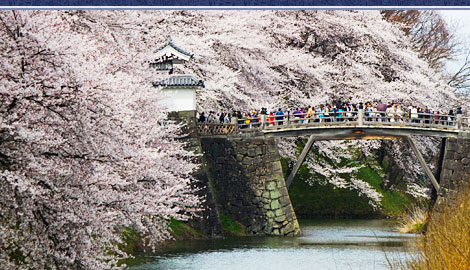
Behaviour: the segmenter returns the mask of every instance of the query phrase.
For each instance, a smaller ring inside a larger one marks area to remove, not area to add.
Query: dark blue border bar
[[[128,7],[136,6],[159,7],[192,6],[190,7],[201,6],[219,7],[242,6],[263,6],[278,7],[282,6],[289,7],[299,6],[310,7],[323,7],[327,6],[338,7],[344,6],[377,7],[381,6],[386,7],[398,7],[396,6],[406,7],[417,6],[422,7],[443,6],[447,7],[458,6],[466,6],[470,4],[469,0],[335,0],[243,0],[61,0],[0,0],[0,6],[43,6],[66,6],[64,7],[80,6],[93,8],[99,6]]]

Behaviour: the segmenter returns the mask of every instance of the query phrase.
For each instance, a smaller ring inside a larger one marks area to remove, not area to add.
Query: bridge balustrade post
[[[457,110],[456,115],[457,113],[456,118],[456,122],[457,120],[456,127],[457,129],[461,129],[462,128],[462,124],[463,118],[461,107],[458,107]]]
[[[261,123],[260,128],[263,129],[265,128],[266,124],[266,115],[262,114],[261,117]]]
[[[287,111],[287,125],[290,125],[290,111]]]
[[[239,129],[238,121],[238,117],[232,117],[231,122],[231,124],[235,124],[235,132],[238,133]]]
[[[462,127],[463,118],[462,114],[457,114],[456,121],[457,119],[457,123],[456,127],[457,129],[461,129]]]
[[[361,108],[359,109],[358,110],[358,123],[361,127],[364,123],[364,110],[365,109]]]

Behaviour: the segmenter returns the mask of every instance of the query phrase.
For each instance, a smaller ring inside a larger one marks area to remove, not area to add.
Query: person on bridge
[[[199,117],[198,122],[203,123],[206,121],[206,115],[205,117],[204,112],[202,112]]]
[[[343,116],[344,118],[344,111],[343,107],[340,106],[337,110],[337,121],[342,122],[340,121],[344,121]]]
[[[303,120],[305,117],[305,113],[306,113],[304,109],[300,109],[300,115],[301,123],[304,123],[304,120]]]
[[[307,116],[308,119],[306,121],[307,123],[312,122],[310,123],[314,122],[315,114],[314,106],[309,106],[307,112],[308,113]]]
[[[271,111],[268,117],[268,126],[274,126],[274,113],[272,112]]]
[[[229,124],[231,121],[231,117],[230,113],[226,113],[228,114],[225,114],[223,121],[224,124]]]
[[[453,126],[454,125],[453,120],[454,122],[454,111],[452,110],[450,110],[448,114],[448,119],[449,123],[448,121],[449,126]]]
[[[279,108],[275,115],[277,116],[275,118],[277,125],[283,125],[284,114],[281,109],[282,108]]]
[[[300,122],[300,118],[301,112],[297,107],[296,110],[294,110],[292,114],[293,114],[295,120],[294,123],[298,123]]]
[[[325,105],[321,104],[317,111],[319,119],[318,118],[318,122],[324,122],[324,106]]]
[[[425,124],[430,124],[430,120],[429,120],[431,117],[431,112],[428,107],[429,106],[425,106],[424,111]]]
[[[382,103],[378,105],[377,106],[377,111],[381,112],[380,113],[380,118],[379,118],[381,122],[385,122],[386,111],[387,109],[387,105],[383,103]]]
[[[387,118],[389,122],[395,122],[394,116],[396,109],[396,105],[394,104],[392,104],[392,106],[387,108],[386,111]]]
[[[411,115],[412,123],[419,123],[418,116],[418,110],[416,106],[412,106],[411,111],[410,110]]]
[[[401,106],[399,103],[396,108],[395,117],[396,117],[396,121],[399,122],[403,122],[403,121],[402,117],[404,112],[401,108]]]
[[[325,122],[330,122],[331,119],[328,117],[330,117],[329,113],[330,109],[329,106],[331,105],[326,104],[323,109],[324,114],[323,114],[325,118]]]

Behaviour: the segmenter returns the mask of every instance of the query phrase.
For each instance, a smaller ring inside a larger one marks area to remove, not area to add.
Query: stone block
[[[468,142],[463,146],[462,153],[467,153],[467,155],[470,155],[470,143]],[[470,140],[466,140],[469,141],[470,141]]]
[[[245,155],[247,154],[247,148],[238,146],[234,148],[236,154]]]
[[[278,162],[274,162],[273,165],[273,171],[277,171],[282,170],[282,167],[280,161],[276,161]]]
[[[250,140],[251,145],[260,145],[264,144],[264,142],[265,140],[261,138],[254,138]]]
[[[267,172],[272,173],[273,169],[273,163],[271,162],[267,162],[265,166],[265,167],[267,171]]]
[[[272,200],[270,204],[272,210],[275,210],[280,208],[281,206],[280,202],[278,201],[280,200],[275,199],[277,200]]]
[[[255,157],[256,155],[256,150],[252,148],[250,149],[248,149],[248,156],[251,157]]]
[[[274,211],[275,216],[280,216],[284,215],[284,212],[282,208],[278,209]]]
[[[282,188],[280,189],[281,195],[282,196],[289,196],[287,188]]]
[[[286,216],[284,215],[280,215],[282,216],[275,217],[275,221],[279,223],[283,223],[285,220],[286,222]],[[284,225],[286,224],[282,224]]]
[[[449,140],[446,147],[448,151],[457,151],[458,149],[458,147],[456,143],[450,140]]]
[[[272,228],[272,223],[266,223],[263,229],[263,232],[268,235],[271,235],[272,234],[273,226]]]
[[[271,200],[272,199],[276,199],[280,197],[281,197],[281,192],[278,190],[272,190],[270,193]]]
[[[268,144],[267,147],[267,152],[270,153],[277,153],[278,149],[276,144]]]
[[[292,221],[294,222],[289,222],[284,228],[283,226],[282,232],[283,230],[283,235],[285,235],[289,233],[294,232],[298,230],[300,231],[300,228],[297,222],[298,221]]]
[[[275,216],[275,212],[270,210],[269,209],[266,213],[266,216],[269,218],[274,218]]]
[[[266,189],[270,191],[276,190],[277,188],[277,183],[275,181],[271,181],[267,183]]]
[[[449,164],[451,164],[452,160],[453,161],[456,154],[454,151],[447,151],[445,155],[445,160],[443,161]]]
[[[262,156],[263,154],[264,156],[267,152],[267,146],[266,145],[261,145],[263,146],[260,146]]]
[[[452,167],[452,169],[456,172],[462,171],[463,170],[463,166],[462,163],[457,161],[456,163],[455,161]]]
[[[257,167],[263,167],[264,163],[263,162],[263,158],[259,156],[255,156],[253,159],[253,160]]]
[[[287,206],[291,205],[291,203],[289,197],[285,196],[280,198],[279,199],[280,203],[282,207],[289,207]]]
[[[270,198],[270,192],[269,191],[265,191],[262,193],[262,197],[264,198],[268,198],[266,199]]]
[[[296,219],[295,213],[293,212],[288,212],[286,215],[288,221],[292,221]]]

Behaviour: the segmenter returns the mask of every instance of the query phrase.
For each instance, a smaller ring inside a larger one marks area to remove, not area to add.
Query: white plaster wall
[[[163,99],[159,103],[167,108],[168,111],[179,111],[196,110],[196,93],[195,89],[165,89],[161,91]]]

